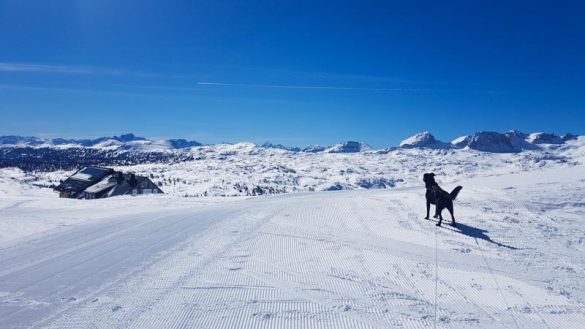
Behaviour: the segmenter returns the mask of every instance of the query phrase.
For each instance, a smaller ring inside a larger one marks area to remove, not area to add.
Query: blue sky
[[[187,137],[207,143],[244,141],[285,143],[289,145],[330,144],[345,140],[361,140],[378,147],[394,145],[411,134],[427,129],[444,141],[480,130],[511,130],[585,133],[585,1],[330,1],[114,1],[0,1],[0,134],[75,137],[90,137],[131,132],[148,137]]]

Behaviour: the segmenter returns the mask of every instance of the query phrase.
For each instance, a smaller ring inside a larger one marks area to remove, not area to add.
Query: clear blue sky
[[[44,136],[87,137],[133,132],[148,137],[188,137],[204,142],[267,141],[302,146],[313,143],[329,144],[348,139],[364,141],[378,147],[389,146],[418,131],[428,130],[444,141],[480,130],[511,130],[585,133],[585,1],[258,1],[188,1],[110,0],[46,1],[0,0],[0,135],[11,134]]]

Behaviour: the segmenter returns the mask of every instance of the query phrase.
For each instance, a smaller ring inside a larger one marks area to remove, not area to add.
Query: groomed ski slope
[[[153,196],[147,204],[140,197],[94,203],[95,209],[85,208],[92,221],[81,221],[75,226],[50,229],[0,246],[0,328],[428,328],[582,328],[585,318],[585,202],[585,166],[571,167],[471,179],[443,185],[449,191],[457,184],[465,186],[454,206],[460,226],[436,228],[433,221],[424,221],[424,186],[383,190],[324,192],[266,197],[189,207],[184,204],[174,207],[167,199],[162,207]],[[96,214],[113,202],[141,203],[135,213],[128,211],[122,217],[95,219]],[[21,215],[42,217],[44,209],[24,208]],[[20,204],[1,211],[19,212]]]

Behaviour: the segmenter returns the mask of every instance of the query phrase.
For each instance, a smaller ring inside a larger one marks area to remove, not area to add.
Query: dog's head
[[[429,187],[435,185],[436,185],[436,183],[434,178],[435,174],[433,173],[425,173],[423,176],[423,181],[424,181],[426,186]]]

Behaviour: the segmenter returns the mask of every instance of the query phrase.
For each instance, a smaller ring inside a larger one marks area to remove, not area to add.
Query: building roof
[[[61,192],[68,192],[70,197],[84,197],[84,192],[92,194],[94,198],[100,198],[104,196],[113,196],[131,194],[132,190],[139,187],[143,182],[147,181],[150,189],[157,189],[161,194],[163,191],[147,177],[135,175],[131,173],[127,173],[117,172],[112,169],[96,167],[84,167],[62,182],[55,190]]]
[[[111,179],[113,175],[107,175],[98,182],[90,186],[85,189],[85,192],[92,193],[98,193],[112,187],[113,186],[117,184],[117,180],[115,178]]]
[[[68,178],[55,188],[56,191],[63,192],[68,192],[78,194],[84,191],[88,187],[92,185],[101,180],[105,176],[114,172],[112,169],[97,167],[84,167],[73,175]]]
[[[94,167],[84,167],[79,171],[71,177],[71,178],[83,180],[91,180],[96,178],[99,179],[112,172],[113,172],[113,170],[108,168]]]

